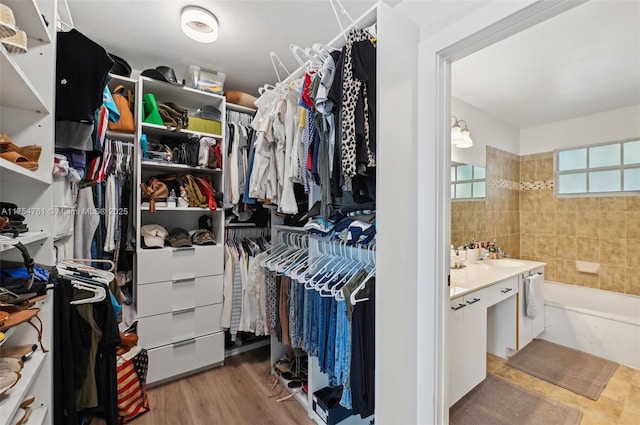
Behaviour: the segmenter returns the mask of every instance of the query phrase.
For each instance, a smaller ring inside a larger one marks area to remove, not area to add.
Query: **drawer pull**
[[[507,293],[513,290],[513,288],[504,288],[506,289],[502,289],[501,292],[502,293]]]
[[[481,300],[479,299],[474,297],[471,301],[467,301],[467,304],[470,305],[475,303]]]
[[[191,246],[193,247],[181,247],[173,248],[173,252],[191,251],[194,251],[195,249],[195,247]]]
[[[174,349],[177,348],[188,345],[193,344],[197,341],[196,340],[195,338],[192,338],[178,342],[172,344]]]
[[[176,279],[172,280],[172,283],[175,284],[185,282],[194,281],[195,279],[195,277],[187,277],[189,278]]]
[[[451,306],[452,310],[456,311],[465,307],[466,307],[467,304],[460,304],[456,307],[452,307]]]
[[[173,315],[178,315],[182,314],[195,312],[195,307],[191,307],[193,308],[188,308],[172,312]]]

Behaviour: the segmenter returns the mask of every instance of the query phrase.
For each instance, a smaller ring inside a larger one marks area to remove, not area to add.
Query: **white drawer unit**
[[[208,366],[222,363],[224,359],[224,349],[219,349],[224,346],[224,333],[220,332],[201,337],[188,339],[160,347],[148,350],[149,362],[149,366],[147,378],[148,383],[151,384],[194,371]]]
[[[224,270],[224,256],[222,244],[213,246],[197,246],[181,248],[144,249],[137,252],[137,281],[138,285],[149,283],[183,279],[205,276],[223,274]]]
[[[496,283],[482,290],[487,294],[485,296],[487,300],[489,306],[493,305],[510,297],[518,293],[518,276],[515,276]]]
[[[139,319],[138,326],[139,341],[140,345],[148,349],[162,346],[168,344],[176,343],[214,333],[221,331],[220,325],[222,309],[222,303],[212,305],[173,311],[159,315],[146,317]]]
[[[145,317],[212,304],[223,303],[223,275],[185,278],[167,281],[143,284],[139,285],[137,290],[138,300],[137,306],[139,318]]]

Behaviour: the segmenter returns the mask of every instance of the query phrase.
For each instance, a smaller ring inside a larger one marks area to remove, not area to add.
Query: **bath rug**
[[[449,425],[576,425],[580,423],[583,413],[574,408],[566,406],[509,382],[489,373],[485,379],[450,408]]]
[[[615,362],[541,339],[535,339],[508,360],[506,365],[593,400],[597,400],[611,377],[618,366]]]

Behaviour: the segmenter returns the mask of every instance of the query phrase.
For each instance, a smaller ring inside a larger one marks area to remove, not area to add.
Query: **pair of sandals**
[[[38,163],[42,149],[42,147],[38,145],[33,145],[21,147],[13,143],[9,136],[3,133],[4,134],[0,134],[0,157],[19,166],[32,171],[36,171],[39,167]]]
[[[24,365],[24,361],[11,357],[0,358],[0,396],[6,393],[11,388],[15,386],[21,377],[21,371]]]

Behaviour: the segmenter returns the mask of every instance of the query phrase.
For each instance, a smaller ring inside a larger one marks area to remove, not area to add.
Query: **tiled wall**
[[[469,244],[473,240],[486,240],[488,237],[486,226],[486,216],[485,199],[480,200],[466,201],[452,201],[451,208],[451,242],[454,247],[457,247]]]
[[[520,258],[547,262],[545,279],[559,282],[636,295],[640,295],[640,196],[555,198],[553,192],[553,153],[546,153],[520,157],[520,180],[522,189],[520,193]],[[576,260],[600,263],[599,274],[582,273],[576,270]],[[487,161],[487,170],[494,166]]]
[[[487,213],[486,228],[487,235],[489,240],[496,239],[496,245],[504,250],[510,257],[519,258],[521,254],[519,206],[520,202],[519,178],[520,174],[520,162],[518,156],[489,146],[486,149],[486,209]]]

